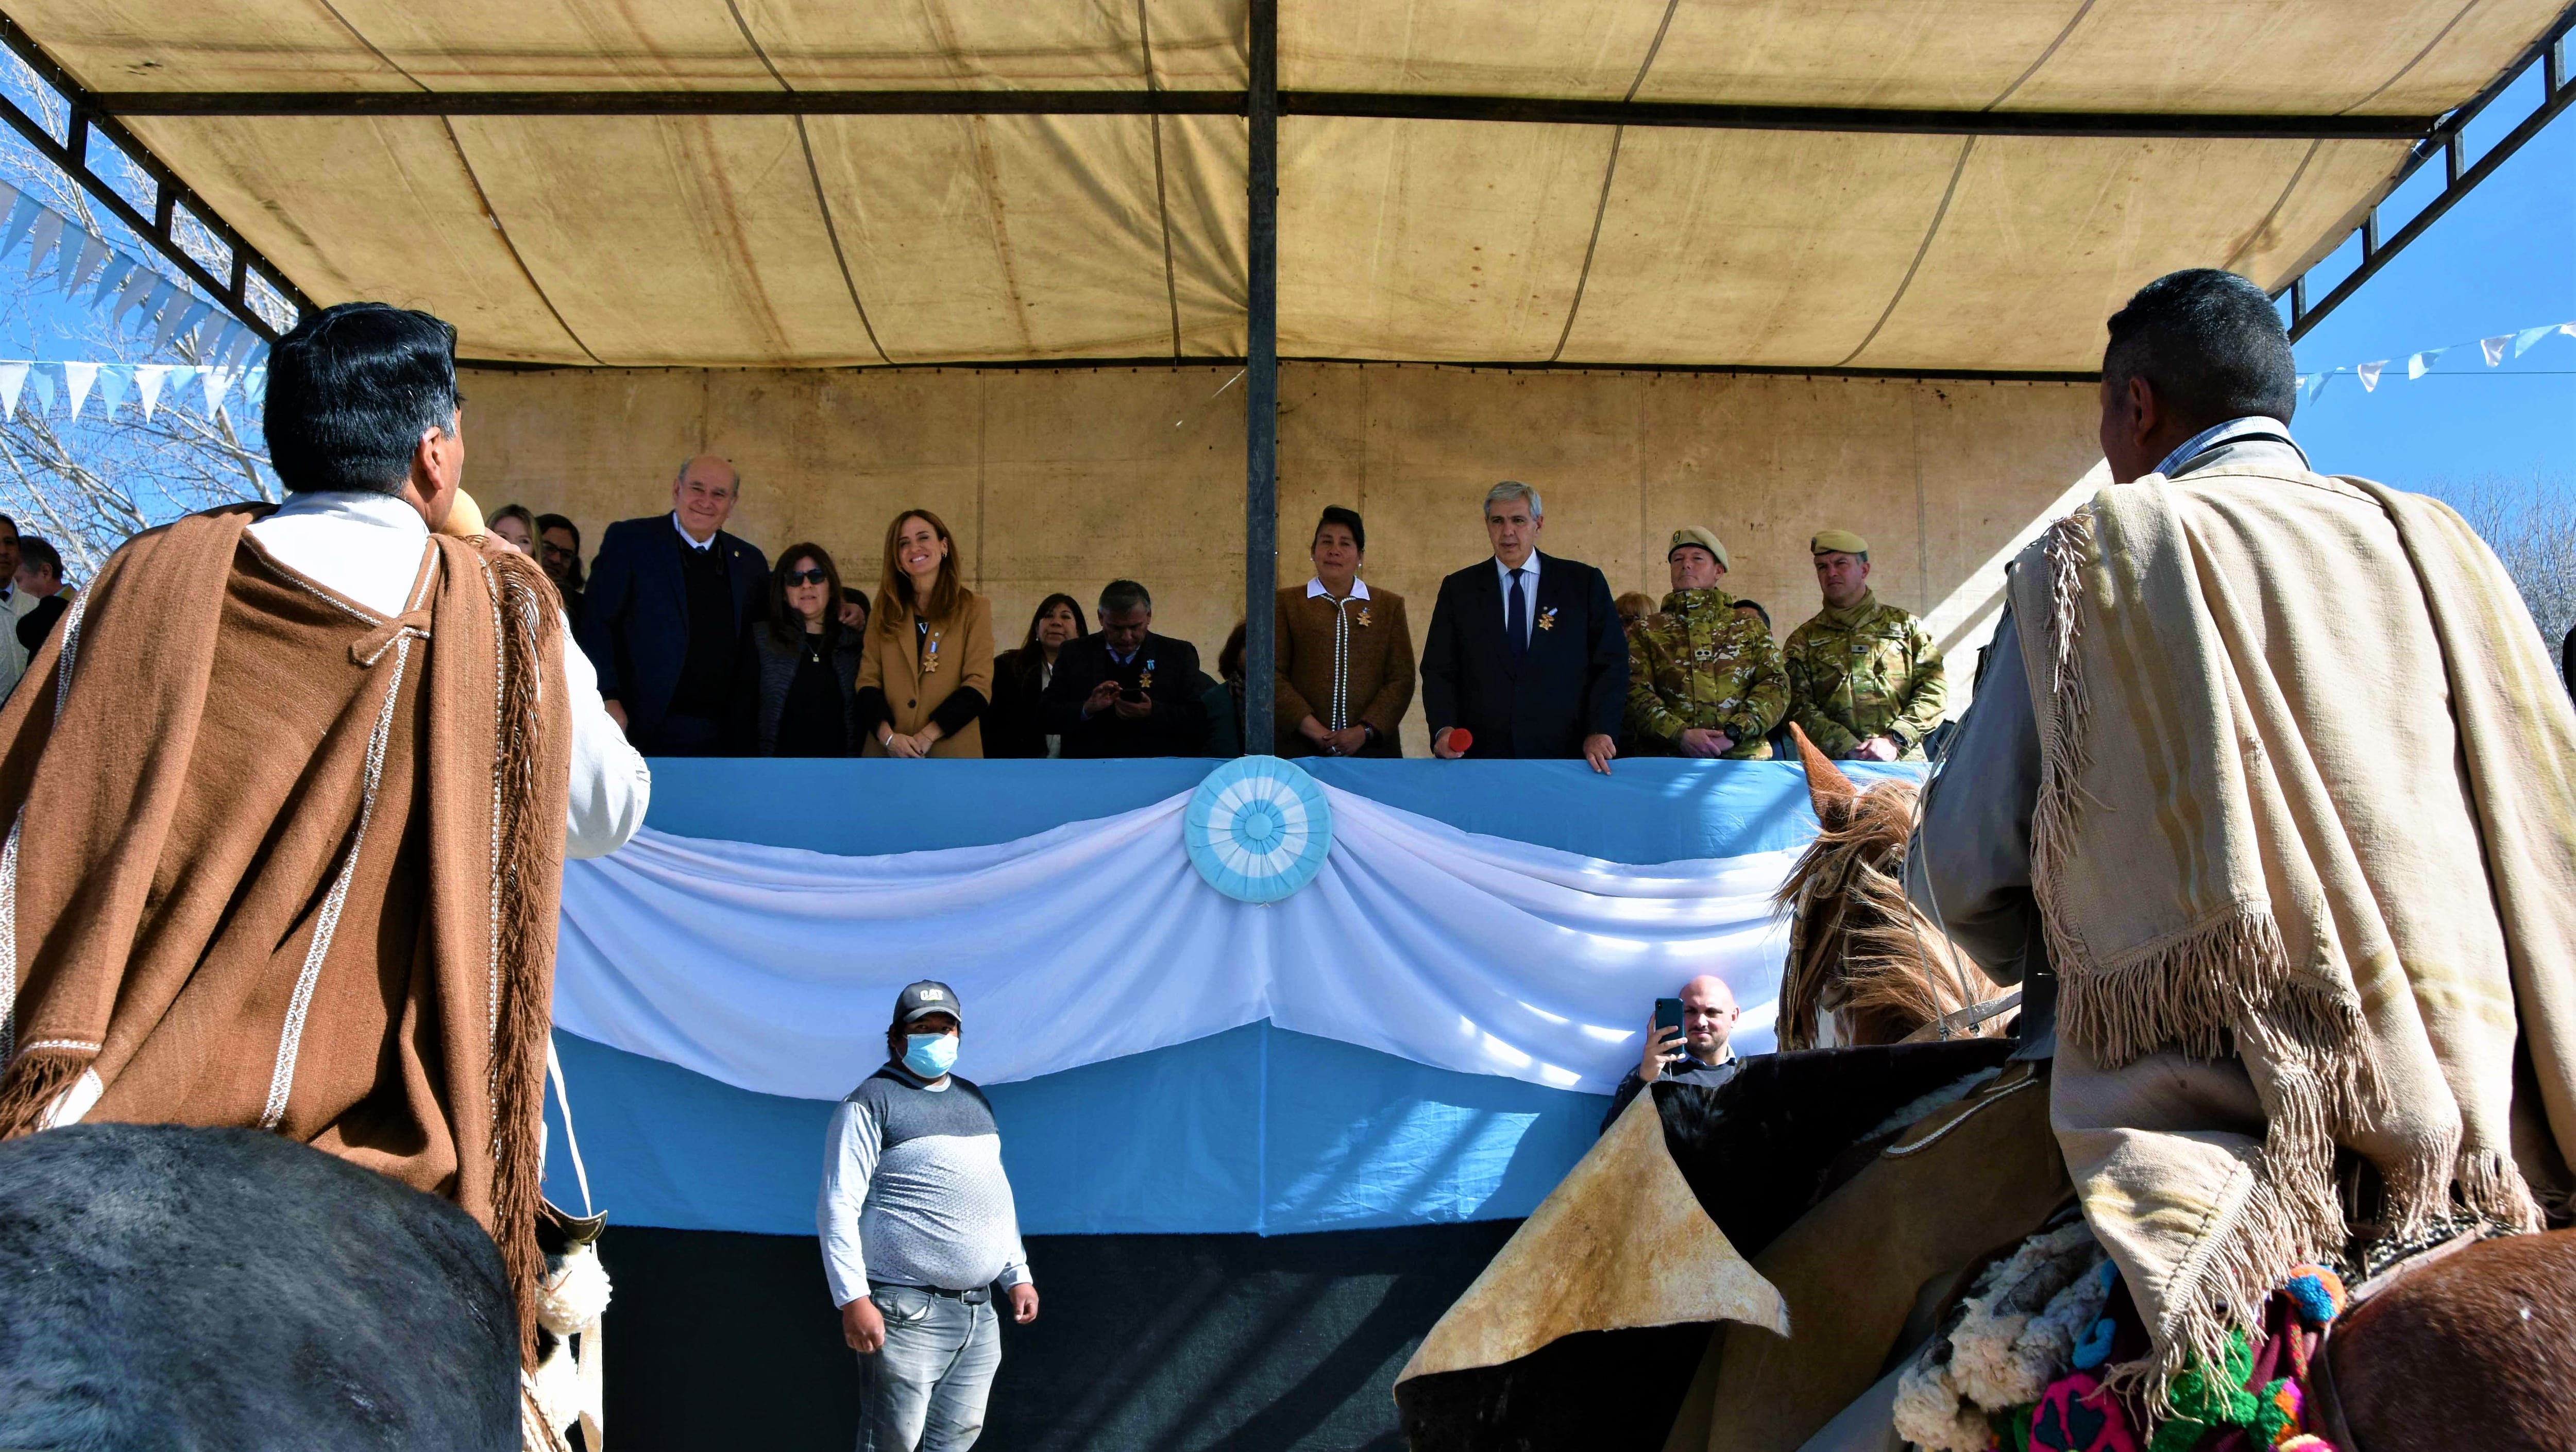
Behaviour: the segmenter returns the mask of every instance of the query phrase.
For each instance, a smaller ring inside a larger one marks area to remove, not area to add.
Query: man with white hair
[[[763,614],[770,565],[761,549],[723,530],[739,497],[740,475],[725,458],[705,453],[683,463],[675,480],[669,514],[615,522],[604,532],[585,597],[579,639],[596,668],[608,711],[647,755],[718,755],[747,626]]]
[[[1582,757],[1607,775],[1626,703],[1629,679],[1628,643],[1604,575],[1594,566],[1538,552],[1537,541],[1544,524],[1540,494],[1526,483],[1506,480],[1493,486],[1484,499],[1484,521],[1494,555],[1443,580],[1420,662],[1433,755],[1442,759]]]

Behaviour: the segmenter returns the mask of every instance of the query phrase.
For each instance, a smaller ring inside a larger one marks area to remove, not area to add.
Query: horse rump
[[[0,1142],[0,1446],[82,1451],[180,1446],[218,1451],[292,1446],[514,1452],[520,1445],[516,1320],[498,1251],[480,1225],[453,1204],[317,1150],[257,1130],[91,1123]]]

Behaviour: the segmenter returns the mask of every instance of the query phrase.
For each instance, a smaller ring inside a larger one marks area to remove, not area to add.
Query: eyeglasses
[[[809,569],[789,572],[786,577],[787,583],[792,586],[823,584],[828,581],[828,574],[822,569]]]

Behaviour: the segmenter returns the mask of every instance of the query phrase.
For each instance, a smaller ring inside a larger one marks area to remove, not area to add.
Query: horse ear
[[[1829,830],[1836,829],[1847,816],[1859,793],[1855,785],[1812,742],[1798,725],[1792,721],[1790,730],[1803,763],[1812,804],[1819,821]]]

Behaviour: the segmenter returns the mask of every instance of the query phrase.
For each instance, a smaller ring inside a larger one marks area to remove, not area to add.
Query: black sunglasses
[[[829,578],[826,571],[816,568],[799,571],[792,571],[787,574],[786,580],[789,585],[796,586],[826,583]]]

